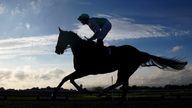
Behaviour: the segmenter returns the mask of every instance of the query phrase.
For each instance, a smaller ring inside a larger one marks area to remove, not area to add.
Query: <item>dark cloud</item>
[[[12,72],[10,71],[0,71],[0,81],[4,79],[9,79],[11,76]]]
[[[59,69],[55,69],[55,70],[49,72],[39,77],[44,80],[49,80],[55,78],[59,78],[64,77],[64,73],[66,73],[64,71]]]
[[[29,75],[22,71],[19,71],[21,72],[17,72],[15,75],[15,79],[16,78],[19,80],[25,80]]]

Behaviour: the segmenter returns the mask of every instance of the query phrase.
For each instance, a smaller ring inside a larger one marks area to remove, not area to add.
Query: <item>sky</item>
[[[89,14],[92,17],[103,17],[108,19],[112,24],[112,28],[104,41],[105,45],[114,45],[118,46],[125,45],[131,45],[142,51],[155,55],[171,58],[177,58],[183,60],[188,61],[188,64],[184,70],[178,71],[167,71],[152,67],[141,67],[133,74],[129,80],[131,85],[146,86],[163,86],[169,84],[173,84],[184,85],[192,83],[192,56],[191,58],[192,52],[191,48],[192,44],[192,0],[121,0],[117,1],[107,0],[102,1],[94,0],[0,0],[0,87],[19,89],[23,89],[35,87],[56,87],[62,79],[64,77],[74,71],[73,64],[73,56],[70,49],[66,51],[63,55],[58,55],[54,53],[59,32],[57,27],[60,27],[64,30],[73,31],[83,38],[83,36],[91,37],[93,33],[88,26],[81,24],[77,19],[80,14],[85,13]],[[101,86],[106,87],[114,83],[110,79],[116,79],[117,71],[108,74],[96,75],[92,75],[76,80],[77,84],[83,84],[84,87],[92,87]],[[74,88],[68,81],[62,86],[65,88]]]

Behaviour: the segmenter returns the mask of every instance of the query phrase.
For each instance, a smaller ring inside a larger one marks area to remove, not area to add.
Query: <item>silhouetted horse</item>
[[[125,99],[127,91],[128,91],[129,77],[137,70],[139,66],[156,66],[161,69],[171,68],[176,70],[180,70],[184,68],[187,63],[188,62],[184,62],[174,59],[169,59],[155,56],[138,50],[132,46],[128,45],[125,45],[117,47],[113,46],[105,47],[101,48],[101,46],[98,46],[95,42],[89,41],[82,39],[76,34],[74,32],[68,31],[64,31],[59,28],[60,33],[58,39],[55,52],[58,54],[63,54],[65,49],[69,46],[71,49],[74,56],[74,66],[75,72],[74,72],[67,76],[63,78],[63,79],[57,87],[54,92],[52,98],[55,98],[56,95],[61,86],[67,81],[70,80],[70,81],[77,89],[77,90],[81,91],[83,89],[78,85],[76,84],[74,80],[88,75],[102,74],[112,72],[118,70],[117,75],[117,79],[116,83],[105,89],[103,90],[105,91],[113,89],[121,85],[122,85],[123,92],[122,99]]]

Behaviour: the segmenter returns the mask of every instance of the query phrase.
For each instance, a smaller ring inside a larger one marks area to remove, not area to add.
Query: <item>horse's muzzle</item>
[[[65,51],[60,48],[58,48],[56,47],[55,53],[59,55],[65,53],[63,52]]]

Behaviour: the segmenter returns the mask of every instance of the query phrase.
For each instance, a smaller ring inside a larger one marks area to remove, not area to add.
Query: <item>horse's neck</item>
[[[77,36],[78,37],[74,37],[74,38],[70,45],[71,47],[71,49],[74,55],[78,54],[79,52],[80,54],[81,48],[82,47],[84,43],[82,39],[81,38]]]

